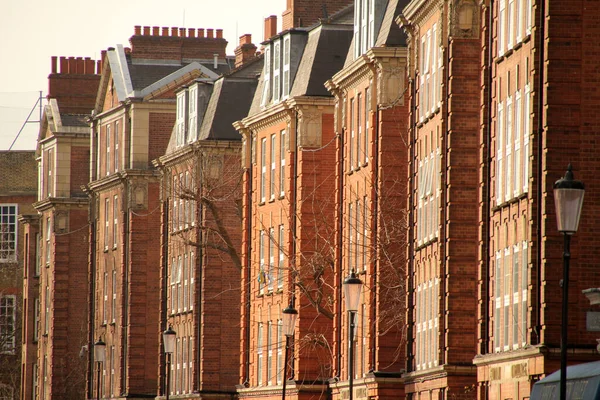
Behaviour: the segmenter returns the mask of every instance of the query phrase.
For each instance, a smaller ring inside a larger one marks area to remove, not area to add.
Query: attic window
[[[268,44],[265,50],[264,63],[263,86],[263,91],[261,99],[261,106],[266,106],[270,99],[270,71],[271,67],[270,62],[271,50]]]
[[[283,51],[283,93],[282,98],[284,99],[288,97],[290,92],[290,37],[289,35],[284,38]]]

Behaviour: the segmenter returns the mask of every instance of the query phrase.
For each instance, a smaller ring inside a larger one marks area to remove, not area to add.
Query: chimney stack
[[[252,43],[252,39],[250,34],[246,34],[239,37],[239,46],[234,50],[235,56],[235,68],[240,67],[248,61],[256,56],[257,47]]]
[[[97,92],[100,80],[100,75],[95,72],[96,62],[89,57],[59,57],[53,56],[51,59],[51,72],[48,78],[48,99],[56,99],[61,112],[76,114],[87,114],[94,108]]]
[[[277,16],[273,15],[269,16],[269,17],[265,18],[264,25],[264,39],[265,41],[269,39],[277,34]]]

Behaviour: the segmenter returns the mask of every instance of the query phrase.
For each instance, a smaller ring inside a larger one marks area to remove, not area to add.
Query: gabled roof
[[[96,101],[96,111],[100,112],[111,76],[113,83],[113,87],[119,102],[132,98],[144,98],[156,92],[160,93],[167,89],[171,90],[175,84],[184,79],[188,80],[198,76],[214,80],[218,78],[220,73],[229,70],[229,64],[218,64],[215,72],[214,65],[209,66],[208,60],[203,60],[179,62],[171,60],[136,60],[127,53],[121,44],[114,48],[110,48],[107,52],[102,74],[102,78]]]

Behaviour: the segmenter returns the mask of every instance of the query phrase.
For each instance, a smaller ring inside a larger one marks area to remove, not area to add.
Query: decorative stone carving
[[[142,182],[135,182],[130,188],[130,193],[129,197],[130,201],[130,205],[129,206],[133,209],[143,209],[147,208],[147,184]]]
[[[480,19],[479,8],[476,0],[457,0],[450,5],[450,35],[455,38],[475,38],[479,37],[480,25]]]
[[[63,234],[67,232],[68,232],[69,220],[69,213],[66,211],[57,211],[54,215],[54,232],[57,234]]]
[[[377,65],[379,71],[378,76],[378,84],[377,103],[381,106],[403,105],[405,98],[405,88],[406,64],[400,64],[398,59],[394,58],[387,59]]]
[[[301,108],[298,112],[298,147],[320,147],[322,143],[322,121],[321,114],[318,110],[311,108]]]

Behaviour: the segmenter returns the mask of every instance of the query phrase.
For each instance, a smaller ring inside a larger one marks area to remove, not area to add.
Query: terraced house
[[[241,138],[231,123],[247,114],[256,89],[258,73],[262,70],[262,56],[256,56],[256,49],[249,35],[243,35],[236,51],[235,69],[216,79],[198,78],[177,90],[177,116],[166,153],[153,162],[162,173],[161,198],[162,202],[161,287],[161,330],[170,326],[176,333],[176,344],[170,367],[170,395],[188,398],[217,399],[233,397],[238,381],[240,347],[234,344],[239,341],[239,331],[241,288],[241,259],[240,255],[242,226],[240,210],[242,193]],[[160,393],[166,393],[167,388],[165,384]],[[160,370],[162,374],[168,366],[163,366]]]
[[[90,242],[90,313],[89,344],[101,339],[106,345],[106,357],[104,363],[96,363],[90,351],[88,374],[88,395],[115,398],[145,397],[156,394],[159,381],[160,341],[161,231],[160,173],[151,162],[165,153],[177,118],[175,89],[201,78],[212,80],[231,68],[225,54],[226,43],[220,30],[200,30],[177,28],[137,27],[130,41],[131,49],[119,45],[104,52],[100,84],[91,121],[92,135],[90,139],[90,181],[88,188],[92,226]],[[96,368],[101,368],[99,386],[97,381]]]

